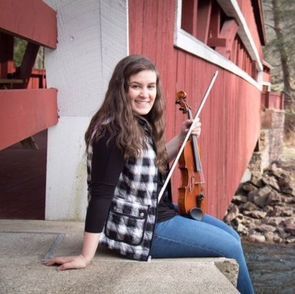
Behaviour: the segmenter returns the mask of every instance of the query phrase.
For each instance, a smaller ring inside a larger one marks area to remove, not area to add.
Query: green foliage
[[[15,38],[14,41],[14,60],[17,67],[21,65],[23,57],[24,54],[26,49],[27,43],[28,42],[24,40],[19,38]]]
[[[28,42],[26,40],[14,37],[14,60],[17,67],[18,67],[21,65],[23,58],[27,45]],[[35,68],[42,69],[44,68],[44,48],[42,47],[40,47],[37,57],[36,56]]]

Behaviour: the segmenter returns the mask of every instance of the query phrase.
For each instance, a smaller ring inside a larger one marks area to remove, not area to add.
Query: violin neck
[[[194,158],[196,170],[198,172],[201,174],[202,174],[202,166],[200,158],[199,150],[198,145],[198,141],[196,136],[192,135],[191,138],[192,144],[193,146]],[[188,111],[188,117],[189,119],[193,119],[192,113],[190,108]]]

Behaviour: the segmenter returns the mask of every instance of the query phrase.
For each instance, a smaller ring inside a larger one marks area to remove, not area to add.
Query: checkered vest
[[[114,250],[127,257],[138,260],[148,260],[156,220],[157,206],[157,191],[158,169],[156,165],[156,153],[153,147],[153,143],[151,138],[147,136],[147,147],[142,153],[140,157],[135,159],[131,159],[127,161],[119,177],[119,180],[114,192],[114,196],[110,208],[103,232],[102,233],[100,244],[106,246],[110,249]]]

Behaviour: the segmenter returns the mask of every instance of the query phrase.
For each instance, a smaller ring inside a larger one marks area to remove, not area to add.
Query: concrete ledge
[[[238,267],[235,261],[223,258],[190,258],[168,259],[154,259],[150,262],[139,262],[125,259],[100,248],[99,252],[90,265],[85,270],[58,272],[54,268],[41,265],[41,258],[52,255],[66,255],[79,253],[81,249],[83,233],[83,223],[70,222],[24,221],[0,220],[0,288],[3,293],[114,293],[220,293],[239,293],[235,287],[237,278]]]

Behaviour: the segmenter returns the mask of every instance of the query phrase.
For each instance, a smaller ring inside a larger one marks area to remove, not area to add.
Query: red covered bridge
[[[167,103],[167,137],[171,138],[179,129],[184,116],[175,104],[175,93],[180,90],[187,92],[189,104],[195,112],[215,71],[219,70],[219,76],[201,116],[202,132],[200,147],[206,183],[205,192],[208,202],[208,212],[222,218],[240,182],[256,144],[260,130],[261,96],[265,97],[269,88],[269,70],[263,59],[262,47],[265,43],[261,0],[179,0],[93,1],[82,7],[81,2],[63,1],[0,1],[0,37],[1,79],[7,79],[5,68],[12,58],[13,36],[18,36],[30,41],[22,66],[15,73],[13,87],[23,88],[0,90],[1,144],[2,149],[48,127],[47,177],[45,219],[82,219],[85,213],[86,197],[84,158],[83,134],[91,116],[101,103],[109,76],[118,60],[128,54],[143,54],[154,60],[160,71]],[[26,82],[30,75],[39,45],[56,50],[47,50],[47,83],[50,89],[28,90]],[[179,182],[179,174],[173,178],[173,188],[176,196]],[[60,118],[57,124],[57,103]],[[21,87],[16,83],[21,79]],[[63,204],[59,201],[62,194]]]

